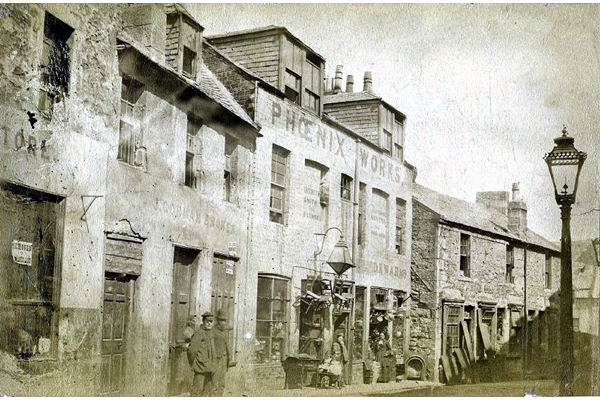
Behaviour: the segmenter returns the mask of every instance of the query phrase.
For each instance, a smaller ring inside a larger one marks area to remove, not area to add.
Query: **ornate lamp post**
[[[570,224],[571,208],[575,201],[580,172],[587,155],[583,152],[578,151],[574,146],[574,138],[567,136],[566,126],[562,129],[563,136],[554,139],[555,146],[550,153],[546,154],[544,158],[549,168],[555,191],[556,202],[560,206],[562,223],[561,247],[560,334],[561,339],[560,360],[563,370],[560,379],[560,396],[573,396],[574,369],[573,322],[572,262]]]

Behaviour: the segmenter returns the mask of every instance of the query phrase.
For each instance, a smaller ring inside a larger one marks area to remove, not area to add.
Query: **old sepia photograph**
[[[447,397],[600,396],[600,4],[374,3],[65,3],[0,3],[0,397],[145,397]]]

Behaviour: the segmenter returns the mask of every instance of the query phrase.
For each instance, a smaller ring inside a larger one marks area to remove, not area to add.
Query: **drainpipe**
[[[356,275],[355,271],[358,266],[358,232],[359,226],[358,222],[359,206],[359,193],[360,187],[358,170],[359,166],[359,151],[360,139],[355,139],[355,160],[354,183],[353,215],[352,251],[352,262],[355,268],[351,268],[351,279],[356,284]],[[352,383],[353,368],[352,365],[354,358],[352,347],[354,330],[355,314],[355,304],[350,317],[348,331],[353,334],[346,338],[350,348],[349,355],[350,372],[348,377],[349,383]],[[364,322],[362,328],[364,331]],[[356,285],[355,287],[355,293],[356,291]]]
[[[529,347],[529,315],[527,293],[527,250],[528,246],[526,241],[524,249],[524,310],[525,314],[523,331],[523,342],[522,346],[523,352],[523,375],[526,375],[529,365],[529,353],[528,355]]]

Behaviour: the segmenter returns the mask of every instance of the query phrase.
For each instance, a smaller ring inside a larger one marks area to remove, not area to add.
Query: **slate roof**
[[[198,74],[199,80],[197,81],[187,78],[180,74],[169,65],[160,63],[152,59],[150,55],[144,50],[135,46],[123,39],[119,38],[120,42],[133,49],[150,63],[154,64],[164,71],[176,77],[177,79],[198,90],[246,123],[258,131],[260,127],[254,123],[252,119],[235,99],[233,95],[226,88],[204,64],[199,64],[198,69]]]
[[[304,47],[317,56],[322,60],[325,61],[325,58],[303,42],[303,41],[289,31],[286,27],[282,26],[272,25],[261,27],[229,32],[223,34],[209,35],[203,35],[209,42],[213,40],[224,38],[247,35],[255,33],[271,31],[284,33],[295,39],[297,41]]]
[[[517,241],[534,245],[555,251],[560,251],[558,246],[536,233],[528,229],[524,235],[519,235],[508,230],[508,217],[500,212],[486,207],[480,204],[469,202],[449,196],[415,183],[413,185],[413,198],[435,212],[440,215],[441,220],[451,224],[456,224],[481,231],[487,232],[494,235],[501,236],[509,240]]]

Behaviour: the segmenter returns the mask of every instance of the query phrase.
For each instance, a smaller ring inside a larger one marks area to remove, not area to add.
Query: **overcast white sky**
[[[447,194],[473,202],[477,191],[511,190],[512,182],[520,182],[522,195],[528,206],[528,220],[530,228],[552,240],[560,240],[560,211],[554,200],[552,184],[543,156],[553,148],[553,138],[560,136],[563,124],[575,139],[575,147],[589,154],[583,170],[572,220],[573,239],[589,239],[598,236],[598,212],[579,215],[599,206],[600,97],[600,10],[599,5],[475,4],[188,4],[188,8],[205,28],[205,36],[268,25],[282,25],[327,60],[327,74],[333,77],[336,64],[344,65],[344,86],[347,73],[355,76],[355,91],[361,90],[364,71],[373,71],[373,91],[407,115],[405,151],[406,159],[418,168],[418,183]]]

